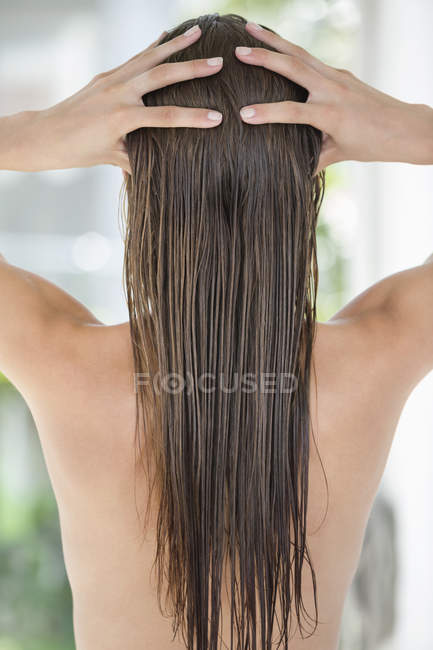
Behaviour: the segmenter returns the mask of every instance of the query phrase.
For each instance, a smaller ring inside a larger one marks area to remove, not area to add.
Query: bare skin
[[[65,562],[74,600],[74,622],[77,650],[127,650],[185,648],[180,639],[172,643],[171,619],[162,617],[150,571],[154,556],[154,512],[144,545],[140,544],[141,529],[134,502],[134,441],[135,399],[129,322],[106,327],[76,300],[48,281],[0,259],[0,280],[3,314],[0,324],[0,368],[23,395],[35,419],[59,511]],[[319,629],[310,640],[293,639],[290,650],[336,650],[344,598],[356,569],[368,516],[384,469],[400,413],[413,388],[433,367],[433,259],[383,279],[354,299],[326,323],[318,323],[313,355],[317,384],[311,383],[312,432],[308,521],[308,542],[318,581]],[[26,112],[0,119],[0,166],[4,169],[31,170],[115,163],[129,173],[121,142],[126,131],[148,125],[211,127],[219,123],[208,120],[206,109],[173,108],[169,113],[147,112],[137,99],[149,87],[149,69],[154,84],[210,72],[206,62],[158,66],[173,47],[184,47],[201,35],[197,33],[184,40],[153,47],[91,84],[68,100],[38,114]],[[286,49],[286,53],[252,54],[254,62],[289,75],[316,72],[322,76],[311,92],[309,123],[320,124],[327,134],[319,167],[344,159],[371,160],[403,160],[410,140],[411,163],[433,163],[433,110],[423,105],[409,105],[377,92],[345,72],[322,68],[306,53],[281,38],[262,29],[263,41]],[[293,116],[293,107],[269,104],[257,107],[257,121],[307,121],[306,114]],[[137,489],[138,506],[143,512],[146,502],[146,483],[139,474]],[[314,613],[308,571],[303,598],[310,615]],[[223,638],[229,648],[229,608],[225,598]],[[329,501],[327,510],[325,482],[314,443],[318,446],[328,483]],[[96,117],[101,110],[116,117],[102,127]],[[70,130],[73,123],[76,141],[61,145]],[[328,111],[337,86],[345,92]],[[356,118],[358,126],[359,141],[353,142],[354,133],[350,126]],[[376,102],[375,120],[371,120],[372,102]],[[96,132],[90,143],[87,132]]]

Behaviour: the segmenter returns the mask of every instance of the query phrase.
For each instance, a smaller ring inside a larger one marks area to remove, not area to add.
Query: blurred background
[[[233,12],[270,27],[332,65],[351,69],[361,79],[402,100],[433,105],[433,78],[431,74],[433,3],[429,0],[233,0],[161,0],[157,3],[134,0],[13,0],[0,0],[0,115],[28,109],[44,109],[74,93],[98,73],[116,66],[146,47],[163,30],[198,14]],[[433,372],[414,390],[403,411],[384,475],[367,528],[360,564],[346,603],[339,650],[432,650],[433,644],[431,617],[433,610],[433,510],[431,503],[433,492]],[[42,275],[74,295],[108,325],[128,320],[121,280],[122,246],[118,223],[121,170],[112,166],[30,173],[0,171],[0,250],[10,262]],[[0,374],[0,650],[73,650],[71,597],[63,562],[57,509],[31,415],[18,392]],[[433,250],[433,167],[408,165],[346,162],[327,169],[327,190],[318,227],[320,281],[318,303],[320,321],[326,320],[353,296],[390,273],[421,263]]]

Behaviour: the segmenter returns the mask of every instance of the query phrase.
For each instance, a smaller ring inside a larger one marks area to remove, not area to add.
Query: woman
[[[367,520],[403,406],[412,389],[433,366],[432,260],[377,282],[325,323],[317,323],[315,308],[317,280],[315,230],[326,166],[344,159],[433,163],[433,109],[405,103],[370,88],[347,71],[334,69],[271,31],[235,15],[211,15],[181,24],[123,65],[97,76],[78,93],[47,110],[23,112],[0,119],[0,168],[30,171],[111,163],[123,168],[126,180],[125,281],[130,321],[107,327],[71,297],[45,280],[2,261],[0,279],[5,314],[1,323],[0,367],[22,393],[34,415],[59,508],[65,561],[74,599],[74,625],[77,649],[136,650],[143,648],[271,648],[271,641],[291,650],[336,650],[345,595],[355,572]]]

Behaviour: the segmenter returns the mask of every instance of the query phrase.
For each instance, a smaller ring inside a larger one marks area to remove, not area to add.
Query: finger
[[[157,45],[165,36],[168,32],[164,30],[159,36],[159,37],[152,42],[144,51],[148,51]],[[138,56],[139,56],[139,54],[135,55]]]
[[[306,88],[310,92],[314,89],[319,89],[323,87],[324,83],[324,77],[316,70],[295,56],[283,54],[278,52],[273,52],[264,48],[248,48],[241,46],[236,48],[235,52],[238,59],[245,63],[262,66],[290,79],[296,83]]]
[[[248,123],[254,124],[269,123],[283,123],[306,124],[316,127],[320,130],[324,130],[324,121],[326,121],[321,106],[317,104],[292,101],[284,101],[279,102],[247,105],[241,108],[240,113],[242,120]]]
[[[274,48],[280,52],[286,54],[296,56],[311,67],[323,74],[331,74],[333,69],[332,67],[326,64],[319,59],[315,57],[303,48],[287,40],[275,33],[252,22],[247,22],[245,26],[246,31],[259,40]]]
[[[219,125],[222,119],[221,113],[210,109],[194,108],[168,105],[170,106],[138,107],[130,107],[125,113],[123,131],[128,132],[143,127],[177,127],[210,128]]]
[[[166,42],[156,46],[139,54],[135,59],[130,61],[125,67],[125,73],[130,76],[139,72],[145,71],[165,61],[167,57],[176,52],[185,48],[195,42],[201,35],[201,31],[198,25],[184,33]]]
[[[119,68],[127,65],[135,61],[140,58],[143,54],[147,53],[152,49],[158,45],[158,44],[164,37],[168,32],[164,31],[159,35],[160,36],[156,39],[148,46],[143,50],[138,53],[122,64]]]
[[[157,38],[144,49],[138,53],[122,64],[123,65],[125,65],[131,62],[136,60],[138,58],[143,54],[150,51],[152,49],[157,46],[157,45],[168,32],[167,31],[163,31]]]
[[[109,75],[112,75],[116,73],[117,77],[128,65],[128,67],[145,53],[147,53],[157,45],[168,32],[167,31],[163,31],[158,38],[154,41],[146,48],[142,51],[132,57],[118,66],[98,75],[105,77]]]
[[[325,135],[323,141],[322,147],[320,153],[316,171],[316,175],[318,173],[330,165],[343,160],[343,158],[334,141],[330,137]]]
[[[116,151],[112,153],[110,162],[109,164],[120,167],[125,172],[130,174],[132,173],[128,155],[126,152]]]
[[[174,83],[194,78],[208,76],[217,72],[221,69],[223,62],[223,57],[215,57],[208,59],[197,59],[189,61],[162,64],[151,69],[131,79],[128,83],[141,95]]]
[[[189,34],[185,33],[161,45],[155,45],[155,42],[150,44],[146,49],[140,52],[119,66],[105,73],[104,76],[114,74],[113,81],[124,81],[163,62],[170,54],[182,49],[196,41],[202,33],[198,26]],[[168,32],[164,32],[157,40],[158,43]]]

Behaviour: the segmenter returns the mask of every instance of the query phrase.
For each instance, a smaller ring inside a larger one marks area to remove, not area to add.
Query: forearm
[[[397,121],[397,113],[390,111],[390,119],[395,121],[390,130],[393,142],[392,147],[395,148],[395,160],[417,164],[433,164],[433,108],[425,104],[404,104],[404,112],[399,123]]]

